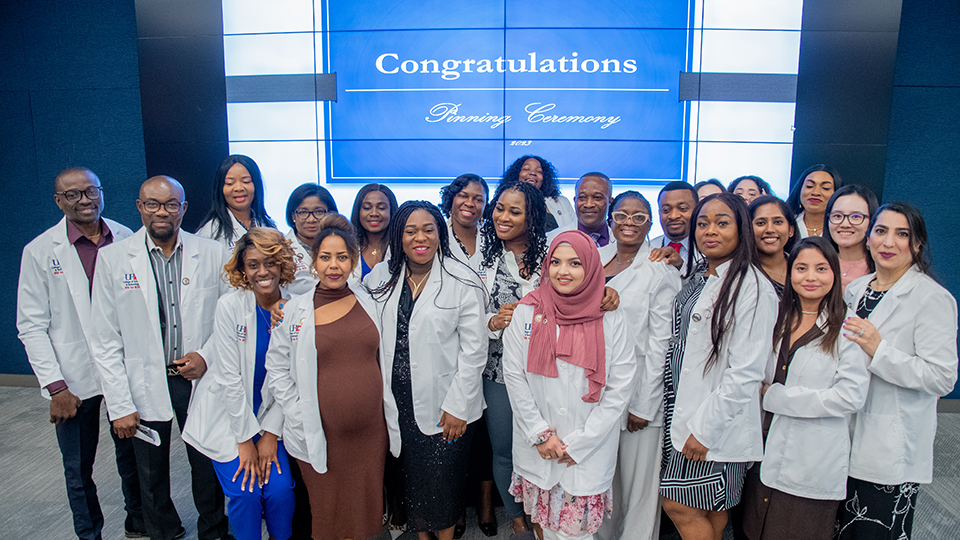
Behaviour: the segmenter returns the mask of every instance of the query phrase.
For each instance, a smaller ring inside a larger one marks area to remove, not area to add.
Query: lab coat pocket
[[[437,376],[434,381],[434,391],[435,403],[439,405],[442,404],[446,396],[450,389],[453,379],[458,370],[454,370],[447,373]]]
[[[143,360],[139,358],[125,358],[124,362],[131,395],[134,404],[140,405],[147,403],[147,390],[145,381],[144,366]]]
[[[99,379],[91,361],[91,356],[86,341],[82,340],[66,342],[53,341],[53,345],[62,375],[71,385],[82,388],[99,388]]]
[[[902,475],[904,468],[904,460],[906,443],[903,424],[899,416],[866,413],[861,411],[857,416],[854,430],[851,454],[861,466],[877,470],[882,470],[891,477],[897,477]]]
[[[837,431],[824,424],[823,419],[790,418],[789,432],[783,452],[783,462],[780,469],[780,479],[783,485],[806,491],[821,489],[820,485],[824,483],[824,472],[836,473],[847,468],[841,461],[846,461],[848,455],[847,451],[838,451],[839,447],[847,448],[845,441],[837,441],[837,434],[845,435],[845,430]]]

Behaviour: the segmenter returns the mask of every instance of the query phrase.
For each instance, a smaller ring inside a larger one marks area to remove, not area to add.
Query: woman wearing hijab
[[[513,441],[514,475],[510,491],[543,530],[544,540],[572,538],[592,539],[612,505],[611,488],[616,463],[620,424],[632,393],[636,366],[632,333],[621,311],[603,312],[599,303],[604,294],[604,273],[597,248],[590,237],[579,231],[568,231],[556,236],[543,263],[549,275],[535,291],[525,296],[513,312],[514,323],[504,332],[504,376],[513,412]]]

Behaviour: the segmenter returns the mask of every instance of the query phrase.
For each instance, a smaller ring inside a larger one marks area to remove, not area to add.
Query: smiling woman
[[[214,189],[211,206],[196,233],[200,236],[213,239],[223,244],[227,251],[232,251],[236,242],[251,227],[264,227],[277,228],[274,222],[268,215],[264,206],[263,183],[259,167],[253,159],[243,155],[230,155],[221,163],[215,175]]]

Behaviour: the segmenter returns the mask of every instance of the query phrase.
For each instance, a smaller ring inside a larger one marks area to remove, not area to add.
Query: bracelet
[[[537,440],[536,438],[535,445],[542,444],[546,442],[553,436],[557,435],[556,429],[551,427],[552,428],[548,428],[538,435]]]
[[[60,393],[68,389],[66,388],[68,387],[64,386],[60,388],[51,392],[49,392],[49,394],[51,397]]]

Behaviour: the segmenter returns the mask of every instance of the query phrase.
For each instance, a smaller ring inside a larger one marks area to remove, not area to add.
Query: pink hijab
[[[554,378],[558,376],[556,358],[584,368],[589,382],[589,392],[581,398],[587,403],[599,402],[601,390],[605,385],[605,353],[602,321],[603,313],[600,308],[605,286],[603,269],[595,243],[588,235],[578,230],[562,232],[552,242],[542,266],[541,280],[538,288],[524,297],[519,303],[534,306],[534,316],[528,352],[527,371]],[[563,243],[569,244],[578,255],[585,273],[584,280],[569,296],[558,292],[549,278],[550,261],[556,248]],[[556,327],[560,328],[558,337]]]

